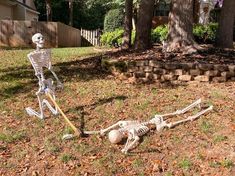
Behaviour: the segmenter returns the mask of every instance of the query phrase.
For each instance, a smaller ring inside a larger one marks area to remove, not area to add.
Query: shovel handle
[[[56,102],[52,97],[50,93],[47,92],[46,94],[53,103],[55,106],[59,111],[65,120],[73,130],[73,131],[76,133],[74,134],[79,136],[80,134],[78,130],[67,117],[60,108]]]

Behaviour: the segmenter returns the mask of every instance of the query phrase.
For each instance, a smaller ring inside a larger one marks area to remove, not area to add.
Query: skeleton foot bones
[[[133,121],[120,121],[113,125],[105,129],[101,129],[100,131],[84,131],[85,134],[97,134],[104,135],[108,133],[108,138],[111,143],[115,144],[120,142],[124,139],[127,138],[126,144],[122,150],[123,153],[127,154],[129,150],[135,148],[138,144],[140,137],[144,135],[149,132],[151,124],[155,126],[157,131],[159,131],[166,127],[171,128],[175,126],[188,121],[192,121],[196,119],[200,116],[213,109],[213,105],[201,111],[194,115],[193,115],[181,120],[169,123],[162,118],[167,117],[168,117],[176,115],[180,115],[185,113],[193,108],[197,106],[200,108],[201,102],[201,98],[190,105],[183,109],[182,110],[178,110],[172,113],[161,115],[156,115],[151,119],[150,120],[145,122]]]

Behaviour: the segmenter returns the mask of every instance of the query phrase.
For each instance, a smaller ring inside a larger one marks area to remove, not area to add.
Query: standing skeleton
[[[114,144],[118,143],[124,139],[125,138],[127,138],[127,142],[122,150],[122,152],[126,154],[130,150],[137,146],[141,136],[142,136],[149,132],[150,128],[149,126],[154,125],[155,125],[157,131],[159,131],[166,127],[171,128],[177,125],[188,121],[192,121],[194,120],[203,114],[213,109],[213,106],[208,107],[208,108],[201,111],[194,115],[188,117],[188,118],[174,122],[170,123],[165,122],[163,118],[164,117],[169,117],[171,116],[183,114],[195,107],[197,106],[200,107],[201,102],[201,98],[185,108],[181,110],[178,110],[172,113],[161,115],[156,115],[150,120],[146,122],[132,121],[120,121],[113,125],[105,129],[101,129],[100,131],[86,131],[83,133],[88,134],[97,134],[104,135],[108,132],[109,132],[108,137],[110,142]]]
[[[51,112],[55,115],[58,114],[58,109],[53,107],[47,100],[42,97],[45,93],[50,93],[53,98],[55,101],[55,89],[56,87],[63,88],[62,84],[55,73],[52,69],[51,61],[50,60],[51,56],[51,52],[48,48],[47,50],[43,49],[42,49],[44,45],[44,38],[42,34],[38,33],[37,33],[33,35],[32,40],[36,45],[36,50],[32,52],[31,52],[27,55],[35,71],[35,75],[37,76],[39,85],[39,89],[36,93],[38,100],[39,104],[40,112],[36,112],[36,111],[29,107],[26,108],[27,113],[31,116],[35,115],[41,119],[45,118],[44,117],[44,113],[43,111],[45,106],[47,106]],[[47,68],[53,75],[57,82],[57,86],[53,85],[53,81],[51,78],[47,79],[46,80],[43,72],[43,68]]]

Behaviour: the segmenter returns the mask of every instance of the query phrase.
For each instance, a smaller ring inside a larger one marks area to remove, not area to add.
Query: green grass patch
[[[221,161],[216,161],[210,162],[209,166],[210,164],[210,168],[211,167],[215,168],[222,167],[230,169],[231,168],[234,166],[234,162],[232,160],[228,159],[225,159]]]
[[[234,166],[234,162],[232,160],[228,159],[225,159],[219,163],[221,163],[221,167],[222,166],[226,168],[232,168]]]
[[[1,132],[0,135],[0,141],[8,143],[11,143],[25,139],[27,136],[25,131],[18,131],[6,130],[5,132]]]
[[[52,138],[47,137],[44,142],[45,149],[51,153],[55,153],[53,154],[60,152],[61,149],[60,148],[59,144],[56,143],[56,140],[52,140],[54,139]]]
[[[192,166],[193,165],[190,159],[186,158],[185,158],[179,162],[179,167],[185,170],[189,170]]]
[[[136,159],[132,162],[134,163],[132,164],[134,168],[137,168],[145,166],[144,165],[144,161],[143,163],[142,159]]]
[[[221,142],[227,140],[227,136],[219,135],[217,135],[213,137],[213,141],[216,143]]]
[[[163,175],[165,176],[173,176],[171,172],[168,172]]]
[[[63,154],[60,156],[60,160],[64,163],[67,163],[71,160],[75,160],[76,158],[70,154]]]
[[[200,128],[203,133],[210,133],[212,131],[212,127],[211,123],[207,121],[203,121],[200,125]]]

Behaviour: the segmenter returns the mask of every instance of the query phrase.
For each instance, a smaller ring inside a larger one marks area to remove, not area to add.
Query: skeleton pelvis
[[[45,88],[48,88],[52,90],[55,90],[54,81],[50,78],[48,79],[43,80],[43,85],[44,83]]]

